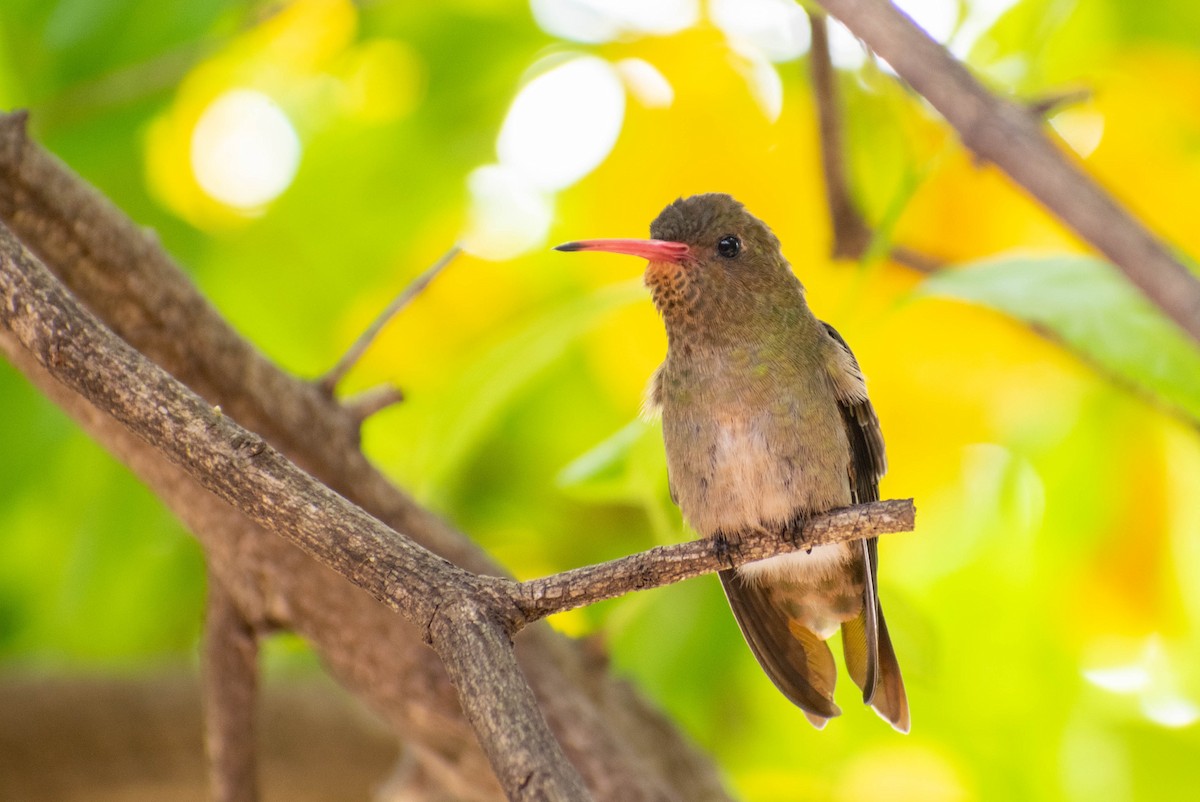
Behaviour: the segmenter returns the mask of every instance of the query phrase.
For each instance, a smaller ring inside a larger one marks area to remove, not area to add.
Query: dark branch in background
[[[981,158],[997,165],[1074,231],[1109,258],[1151,300],[1195,340],[1200,342],[1200,282],[1144,227],[1063,154],[1043,132],[1040,119],[1026,108],[992,95],[956,59],[888,0],[817,0],[828,11],[889,64],[915,90],[927,99],[958,132],[964,144]]]
[[[845,156],[846,151],[842,114],[830,51],[826,16],[809,12],[811,39],[809,64],[814,98],[818,113],[821,160],[832,229],[832,257],[841,259],[860,260],[868,253],[875,235],[852,197]],[[893,246],[888,254],[892,260],[924,273],[932,273],[943,265],[940,260],[901,246]]]
[[[255,723],[258,698],[258,633],[237,608],[232,598],[210,570],[209,574],[202,660],[202,697],[211,797],[215,802],[254,802],[258,799],[257,754]]]
[[[372,322],[334,366],[319,380],[318,385],[331,396],[339,383],[358,361],[385,325],[427,287],[441,271],[445,268],[461,253],[461,248],[455,244],[447,252],[409,284]]]
[[[587,790],[548,727],[513,653],[510,636],[529,622],[519,602],[540,597],[510,580],[478,576],[452,565],[394,531],[295,466],[271,446],[212,407],[97,322],[5,227],[0,225],[0,323],[42,367],[167,457],[196,481],[260,525],[289,540],[423,629],[426,639],[446,665],[465,712],[502,786],[511,799],[586,799]],[[642,563],[633,569],[592,572],[599,589],[588,588],[585,573],[572,576],[571,585],[581,590],[564,605],[540,604],[539,615],[575,606],[590,596],[606,598],[649,585],[642,578],[659,576],[658,583],[700,573],[704,555],[692,555],[689,574],[677,563],[659,572],[654,564],[662,555],[652,551],[631,559]],[[728,555],[707,542],[707,571],[796,549],[776,533],[762,532],[748,536]],[[861,520],[870,510],[841,519],[834,515],[804,532],[842,540],[876,533]],[[215,589],[213,635],[218,641],[230,639],[243,620]],[[245,666],[241,666],[230,685],[246,688]],[[553,576],[540,586],[561,589]]]
[[[1078,88],[1054,92],[1028,102],[1026,106],[1035,116],[1043,119],[1052,116],[1064,107],[1086,102],[1091,99],[1092,93],[1090,89],[1084,88]]]

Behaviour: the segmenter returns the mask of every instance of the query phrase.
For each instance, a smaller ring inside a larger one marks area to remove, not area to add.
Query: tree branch
[[[867,503],[815,516],[807,520],[795,542],[788,541],[777,532],[761,530],[744,533],[736,545],[728,545],[706,538],[675,545],[663,546],[615,560],[520,583],[515,600],[527,622],[636,591],[653,588],[796,550],[903,531],[912,531],[915,524],[915,507],[911,499]]]
[[[5,228],[0,225],[0,322],[42,367],[153,446],[196,481],[255,522],[283,536],[419,626],[445,665],[498,779],[511,799],[588,799],[584,783],[563,754],[518,667],[509,637],[530,620],[520,609],[523,588],[510,580],[476,576],[421,548],[306,474],[256,435],[237,425],[99,324]],[[645,584],[641,578],[659,576],[659,582],[734,565],[797,547],[775,534],[773,548],[751,536],[722,561],[708,543],[709,555],[649,552],[625,563],[642,561],[642,568],[592,572],[594,588],[582,583],[581,597],[608,598],[623,591],[615,585],[622,577],[630,590]],[[804,534],[844,539],[873,533],[863,521],[874,511],[859,509],[841,521],[834,514]],[[553,592],[564,584],[553,576],[543,584]],[[663,557],[669,565],[660,571],[652,564]],[[535,592],[529,599],[549,598]]]
[[[283,373],[238,336],[167,257],[153,238],[24,135],[24,114],[0,115],[0,217],[119,335],[233,418],[255,431],[339,493],[442,556],[477,574],[503,573],[472,542],[389,483],[359,451],[355,417],[310,383]],[[9,359],[95,438],[118,456],[172,509],[204,545],[209,562],[245,614],[274,626],[292,628],[310,641],[339,681],[388,719],[407,742],[425,777],[457,799],[496,799],[500,791],[463,715],[455,692],[438,657],[421,644],[425,634],[289,544],[256,525],[196,484],[186,473],[49,375],[14,339],[0,330],[0,343]],[[593,652],[540,624],[528,628],[516,644],[519,658],[547,718],[598,799],[728,799],[713,764],[626,683],[613,680]]]
[[[413,622],[426,628],[428,641],[446,664],[458,670],[450,672],[494,771],[510,799],[587,799],[582,780],[561,751],[510,652],[508,661],[497,660],[496,643],[500,626],[515,631],[517,623],[500,620],[505,605],[493,603],[486,581],[455,566],[396,533],[295,466],[263,440],[227,418],[96,322],[3,226],[0,230],[0,321],[45,368],[179,465],[195,480],[260,525],[282,535]],[[442,608],[450,601],[449,612],[470,611],[449,618]],[[489,683],[478,679],[485,675],[503,680]],[[533,777],[527,769],[530,765],[540,767]],[[506,733],[521,733],[518,741]]]
[[[255,724],[258,695],[258,636],[252,624],[246,620],[216,577],[209,571],[203,644],[202,701],[210,782],[210,794],[214,802],[256,802],[259,798],[256,759],[257,751]]]
[[[1062,221],[1117,265],[1138,288],[1195,340],[1200,341],[1200,282],[1141,224],[1060,151],[1043,132],[1040,120],[1030,110],[990,94],[958,61],[888,0],[817,0],[826,9],[885,60],[957,130],[964,144],[980,157],[997,165]]]
[[[397,387],[385,384],[357,394],[343,400],[342,405],[357,421],[361,422],[378,412],[403,401],[405,394]]]
[[[819,120],[819,142],[833,237],[832,255],[836,258],[860,259],[868,251],[875,235],[853,201],[845,168],[846,149],[841,119],[841,111],[829,47],[826,16],[822,14],[809,12],[812,37],[810,60],[813,89]],[[1135,396],[1193,429],[1200,428],[1200,420],[1179,406],[1169,403],[1101,365],[1088,355],[1069,344],[1053,331],[1043,326],[1027,325],[1028,329],[1040,337],[1071,354],[1107,382]],[[1026,107],[1039,119],[1063,105],[1082,101],[1091,95],[1085,88],[1055,93],[1029,102]],[[890,253],[891,260],[927,275],[946,269],[945,265],[935,258],[901,247],[893,247]]]

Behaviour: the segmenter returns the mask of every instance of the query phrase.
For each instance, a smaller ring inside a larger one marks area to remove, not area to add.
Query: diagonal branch
[[[860,259],[867,253],[875,235],[854,202],[845,165],[846,151],[841,112],[828,40],[827,20],[824,14],[809,12],[812,35],[810,58],[813,92],[818,112],[822,163],[831,222],[833,242],[832,253],[835,258]],[[1194,429],[1200,427],[1200,420],[1177,405],[1172,404],[1103,366],[1084,352],[1072,346],[1045,326],[1027,325],[1030,331],[1074,356],[1107,382],[1131,394]],[[1088,90],[1076,89],[1056,93],[1030,101],[1025,107],[1039,120],[1063,105],[1082,101],[1091,94]],[[946,268],[939,260],[903,247],[893,247],[890,254],[891,260],[928,275]]]
[[[582,780],[561,751],[519,669],[509,644],[506,661],[496,648],[517,625],[504,623],[502,605],[494,603],[487,581],[452,565],[392,530],[302,471],[259,437],[234,423],[99,324],[5,228],[0,226],[0,322],[43,367],[160,451],[207,489],[257,523],[285,537],[424,629],[427,639],[449,667],[467,714],[509,799],[588,799]]]
[[[817,0],[826,9],[887,62],[957,130],[964,144],[980,157],[997,165],[1062,221],[1111,260],[1154,303],[1194,339],[1200,342],[1200,282],[1139,222],[1067,157],[1046,135],[1032,111],[991,94],[956,59],[888,0]]]
[[[472,572],[495,575],[503,571],[463,535],[390,483],[360,452],[356,417],[310,383],[286,374],[235,333],[149,234],[24,135],[25,114],[0,115],[0,217],[108,327],[226,414],[256,432],[346,498],[443,557]],[[210,565],[251,620],[294,630],[308,639],[337,680],[384,717],[412,749],[423,783],[441,787],[448,798],[495,800],[500,793],[437,654],[423,645],[424,632],[282,539],[261,528],[194,482],[186,473],[49,374],[13,338],[0,329],[0,347],[24,374],[152,489],[203,544]],[[548,720],[599,799],[728,800],[712,762],[628,684],[612,678],[590,648],[536,624],[516,642],[518,657]]]

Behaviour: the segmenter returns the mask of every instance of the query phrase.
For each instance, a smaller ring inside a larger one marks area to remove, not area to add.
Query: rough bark
[[[236,334],[165,255],[154,239],[25,136],[23,114],[0,117],[0,217],[109,327],[226,414],[244,424],[348,499],[462,568],[481,574],[503,574],[469,540],[393,486],[365,460],[358,448],[357,418],[311,384],[282,373]],[[54,379],[8,337],[0,337],[10,360],[143,480],[201,540],[211,565],[244,614],[264,625],[290,628],[309,639],[337,679],[387,719],[411,747],[425,777],[462,799],[496,799],[502,795],[463,715],[444,668],[422,641],[423,633],[290,544],[265,531],[205,491],[177,467]],[[603,663],[581,646],[540,625],[528,628],[519,639],[516,651],[546,716],[595,796],[602,799],[727,799],[713,765],[628,686],[607,676]]]

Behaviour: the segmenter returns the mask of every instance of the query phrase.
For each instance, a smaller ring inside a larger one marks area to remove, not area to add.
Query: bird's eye
[[[733,258],[737,256],[741,250],[741,243],[738,237],[732,235],[728,235],[720,239],[717,245],[717,251],[719,255],[725,258]]]

